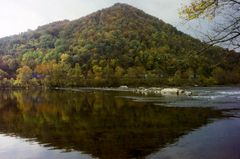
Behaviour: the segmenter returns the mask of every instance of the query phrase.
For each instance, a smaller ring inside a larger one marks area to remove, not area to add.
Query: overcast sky
[[[155,16],[163,20],[188,33],[192,33],[188,27],[182,25],[181,21],[178,16],[178,12],[182,5],[188,3],[190,0],[0,0],[0,18],[1,22],[0,31],[0,37],[8,36],[11,35],[26,31],[29,29],[35,29],[39,26],[52,22],[59,20],[69,19],[70,20],[77,19],[100,9],[108,7],[118,2],[125,3],[132,5],[143,10],[147,13]]]

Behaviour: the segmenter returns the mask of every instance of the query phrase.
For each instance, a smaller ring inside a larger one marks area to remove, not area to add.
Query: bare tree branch
[[[210,45],[217,45],[228,46],[229,49],[234,49],[236,50],[240,48],[240,1],[238,0],[194,0],[189,6],[185,6],[180,13],[180,14],[184,19],[191,20],[201,18],[207,18],[211,20],[213,22],[215,22],[214,27],[210,30],[212,30],[212,33],[206,36],[208,40],[206,42]]]

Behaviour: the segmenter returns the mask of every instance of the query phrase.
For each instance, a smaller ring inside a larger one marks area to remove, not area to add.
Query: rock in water
[[[174,88],[164,88],[166,89],[162,89],[161,92],[162,95],[184,95],[188,96],[192,95],[192,92],[183,90],[184,89]]]
[[[182,95],[191,96],[192,94],[192,92],[177,88],[166,88],[162,89],[164,88],[153,87],[149,88],[140,87],[134,90],[134,92],[141,94],[147,95],[152,94],[167,96],[169,96],[176,95],[174,96]]]
[[[120,86],[119,89],[128,89],[128,86]]]
[[[161,90],[161,94],[164,95],[178,95],[183,91],[177,88],[165,88]]]

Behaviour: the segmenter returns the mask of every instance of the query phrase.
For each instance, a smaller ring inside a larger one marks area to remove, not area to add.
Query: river
[[[240,88],[236,87],[195,87],[185,89],[193,91],[193,96],[177,96],[165,97],[157,95],[150,95],[146,96],[126,91],[101,90],[87,89],[77,91],[57,90],[50,90],[46,91],[40,90],[11,90],[0,91],[0,159],[44,159],[48,158],[55,159],[90,159],[94,158],[107,159],[120,159],[137,158],[160,159],[211,159],[215,158],[220,159],[240,159]]]

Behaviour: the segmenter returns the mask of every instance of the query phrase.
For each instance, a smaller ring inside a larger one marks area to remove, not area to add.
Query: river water
[[[71,159],[89,159],[93,158],[108,159],[124,159],[133,158],[168,159],[239,159],[240,157],[240,88],[236,87],[223,87],[199,88],[185,88],[193,92],[193,96],[189,97],[185,97],[175,96],[167,97],[152,95],[145,96],[126,91],[109,91],[93,90],[65,91],[61,90],[43,91],[17,90],[19,91],[0,91],[0,158],[3,159]]]

